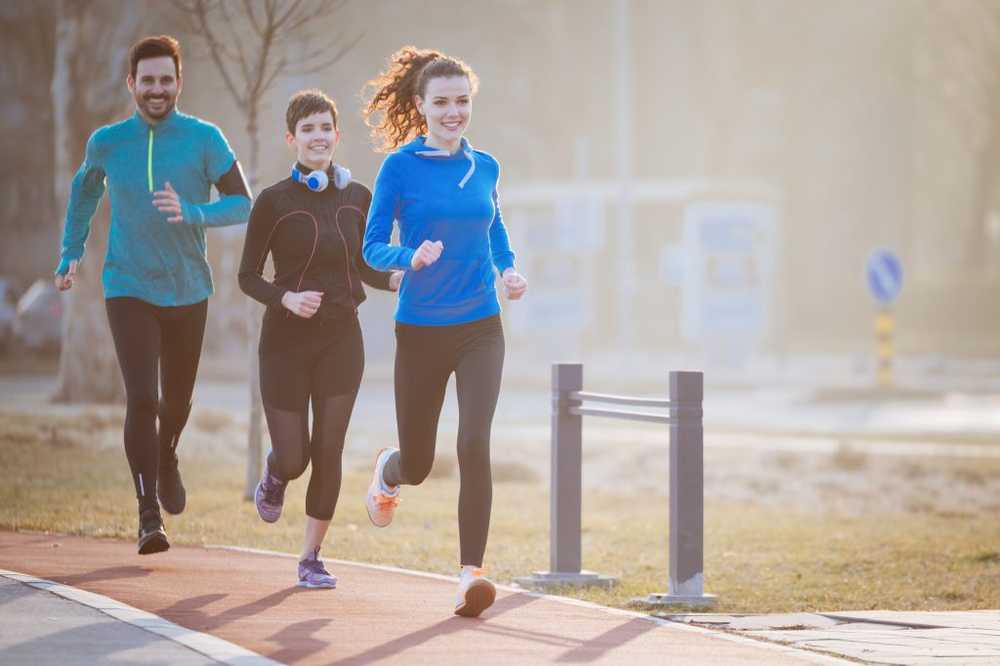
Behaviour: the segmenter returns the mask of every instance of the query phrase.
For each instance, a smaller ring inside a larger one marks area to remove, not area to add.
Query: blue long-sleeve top
[[[464,138],[460,149],[453,154],[426,146],[425,137],[419,137],[386,157],[376,178],[363,249],[364,259],[376,270],[406,270],[400,287],[395,318],[401,323],[436,326],[458,324],[485,318],[501,312],[495,287],[496,274],[514,266],[514,257],[502,219],[497,191],[499,164],[490,154],[473,149]],[[442,241],[444,248],[437,262],[415,271],[410,267],[414,252],[424,240]],[[399,227],[399,245],[390,245],[394,221]]]
[[[84,160],[74,178],[66,213],[61,259],[56,274],[66,274],[70,261],[82,259],[93,216],[106,190],[110,191],[111,215],[107,253],[102,275],[105,298],[130,296],[161,306],[187,305],[206,299],[213,291],[211,271],[207,258],[206,227],[245,224],[250,210],[250,198],[239,194],[224,195],[210,203],[211,186],[232,168],[236,157],[222,133],[215,125],[175,110],[155,125],[147,123],[138,112],[126,120],[97,129],[88,141]],[[183,223],[167,222],[171,214],[159,211],[153,204],[153,191],[164,190],[168,180],[181,199]]]

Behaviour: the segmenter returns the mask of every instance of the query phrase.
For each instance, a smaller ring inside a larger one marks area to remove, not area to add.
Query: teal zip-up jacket
[[[155,125],[148,124],[138,112],[124,121],[97,129],[88,140],[84,161],[75,175],[67,208],[61,258],[56,274],[66,274],[70,261],[82,259],[92,218],[106,189],[110,189],[111,218],[103,276],[104,298],[131,296],[159,306],[187,305],[205,300],[213,291],[211,271],[207,258],[205,227],[245,224],[252,204],[245,195],[228,195],[210,203],[211,188],[233,165],[236,157],[219,128],[210,123],[175,110]],[[181,199],[184,222],[168,223],[169,213],[160,212],[153,204],[153,191],[163,190],[168,180]]]

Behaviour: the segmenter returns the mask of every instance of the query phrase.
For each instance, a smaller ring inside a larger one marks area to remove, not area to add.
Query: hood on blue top
[[[458,184],[458,188],[463,188],[474,173],[476,166],[474,154],[471,145],[466,138],[462,138],[459,150],[453,154],[445,150],[426,146],[426,136],[420,136],[400,147],[399,152],[409,153],[422,158],[437,159],[454,159],[463,157],[469,161],[470,165],[468,170]]]

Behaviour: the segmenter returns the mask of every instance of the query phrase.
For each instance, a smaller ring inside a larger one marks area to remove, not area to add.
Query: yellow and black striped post
[[[893,314],[888,308],[884,308],[877,314],[875,326],[878,361],[877,370],[877,380],[878,386],[887,388],[893,386],[893,372],[892,367],[894,351],[893,336],[895,325]]]

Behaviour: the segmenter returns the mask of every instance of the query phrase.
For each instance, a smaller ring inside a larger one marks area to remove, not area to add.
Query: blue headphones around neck
[[[298,164],[292,165],[291,177],[294,182],[301,183],[313,192],[323,192],[329,185],[330,180],[326,170],[315,170],[307,174],[303,174],[298,168]],[[333,182],[336,189],[343,190],[348,186],[351,181],[351,173],[349,169],[337,165],[333,165]]]

